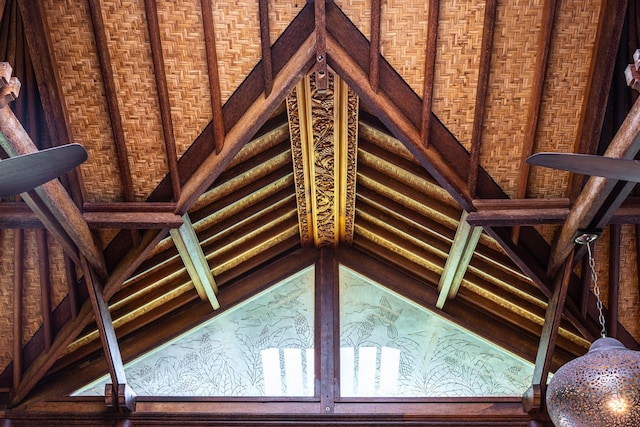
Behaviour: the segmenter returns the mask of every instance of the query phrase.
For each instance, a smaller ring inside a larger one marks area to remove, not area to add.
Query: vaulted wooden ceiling
[[[639,213],[632,185],[581,177],[525,164],[526,156],[539,151],[602,153],[610,143],[618,157],[635,157],[640,117],[635,106],[615,137],[633,97],[622,72],[633,57],[615,46],[636,46],[635,1],[576,1],[459,2],[447,0],[382,2],[208,1],[202,2],[5,0],[0,31],[2,56],[22,83],[21,94],[1,114],[2,147],[7,155],[76,142],[87,148],[89,160],[59,180],[0,203],[1,245],[0,388],[11,411],[28,410],[30,404],[63,396],[107,369],[117,378],[121,359],[129,360],[319,259],[333,259],[407,296],[535,363],[542,373],[583,353],[599,332],[597,305],[589,286],[583,247],[574,247],[573,238],[580,228],[603,230],[595,251],[611,335],[633,348],[638,348],[640,311],[637,252]],[[552,308],[562,309],[563,283],[568,290],[561,321]],[[571,272],[565,282],[558,279],[566,264]],[[15,131],[14,113],[27,133]],[[556,341],[555,328],[542,327],[561,322]]]

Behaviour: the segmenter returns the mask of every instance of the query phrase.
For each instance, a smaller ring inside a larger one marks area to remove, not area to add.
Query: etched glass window
[[[489,396],[521,396],[531,383],[533,370],[532,364],[511,354],[451,322],[346,268],[340,268],[340,395],[344,397],[466,397]]]
[[[129,385],[138,396],[314,396],[314,268],[310,267],[272,287],[183,335],[126,365],[125,371]],[[104,395],[104,384],[111,380],[106,376],[75,393],[75,395]]]

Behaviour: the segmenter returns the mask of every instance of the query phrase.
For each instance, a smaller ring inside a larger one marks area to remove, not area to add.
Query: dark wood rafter
[[[543,11],[542,21],[537,43],[536,59],[534,67],[532,88],[529,100],[528,111],[523,140],[516,191],[516,198],[520,199],[525,197],[529,181],[528,177],[529,175],[530,166],[526,163],[526,159],[533,153],[538,127],[539,117],[541,109],[545,80],[547,69],[554,22],[556,11],[557,0],[545,0]],[[515,227],[512,231],[512,239],[517,241],[519,237],[519,227]]]
[[[131,411],[135,411],[135,395],[129,388],[127,383],[125,371],[115,330],[107,302],[104,297],[102,286],[98,278],[84,258],[82,258],[81,262],[85,280],[89,292],[89,296],[100,335],[102,346],[112,383],[110,385],[112,390],[105,390],[106,395],[105,398],[108,403],[111,401],[113,406],[122,411],[126,410]]]
[[[429,139],[432,115],[433,96],[435,81],[435,74],[436,58],[438,35],[439,22],[440,0],[430,0],[429,3],[428,27],[425,54],[425,66],[423,87],[422,108],[422,114],[421,135],[422,143],[426,148],[429,144]]]
[[[369,82],[373,91],[377,92],[379,83],[380,47],[381,15],[381,0],[372,0],[371,5],[371,30],[370,39],[369,62],[370,60],[369,69]]]
[[[271,44],[270,37],[269,14],[268,0],[259,0],[259,11],[260,31],[263,73],[264,79],[264,87],[265,95],[268,96],[273,88],[273,78]]]
[[[480,167],[480,155],[484,124],[486,105],[486,100],[488,89],[491,66],[491,59],[497,10],[497,0],[488,0],[485,5],[485,9],[482,42],[479,64],[478,84],[475,101],[474,118],[471,141],[470,154],[470,159],[468,183],[470,194],[474,199],[476,196],[476,192],[478,171]]]
[[[211,0],[201,0],[201,4],[203,19],[203,26],[205,37],[205,44],[211,101],[212,115],[212,127],[213,131],[212,138],[215,151],[219,153],[223,149],[225,135],[224,120],[222,109],[222,96],[220,86],[220,79],[218,69],[218,64],[213,17],[213,9]]]
[[[174,213],[175,203],[149,203],[127,202],[115,202],[111,203],[84,203],[82,216],[90,229],[102,229],[106,228],[119,229],[151,229],[178,228],[182,223],[182,218]],[[38,216],[27,204],[18,202],[5,202],[0,213],[0,226],[8,228],[22,228],[31,229],[44,228],[45,226]]]
[[[609,228],[610,235],[609,246],[609,260],[608,264],[609,268],[608,299],[608,335],[612,337],[616,338],[618,334],[618,327],[619,321],[618,317],[619,309],[620,275],[621,243],[622,226],[619,224],[611,224]]]
[[[38,272],[40,284],[41,306],[41,312],[43,320],[42,326],[44,333],[44,350],[47,351],[50,349],[53,338],[53,329],[51,311],[52,313],[51,288],[50,261],[47,234],[45,229],[39,229],[35,231],[38,249]]]
[[[543,407],[543,402],[535,398],[535,396],[545,396],[545,391],[547,380],[552,364],[552,357],[556,348],[556,343],[570,281],[572,265],[570,258],[565,264],[564,268],[555,279],[555,284],[553,296],[548,304],[544,323],[541,334],[540,341],[535,362],[531,388],[527,391],[523,397],[523,405],[526,411],[530,413],[539,412]]]
[[[123,196],[125,201],[134,201],[134,190],[128,156],[128,152],[124,130],[118,100],[118,94],[115,83],[115,78],[112,67],[106,31],[104,24],[102,11],[100,1],[96,0],[89,0],[88,2],[95,38],[100,66],[100,70],[105,91],[105,95],[111,126],[122,186]]]
[[[470,224],[475,225],[495,227],[516,226],[561,223],[565,218],[569,211],[570,204],[568,199],[497,199],[493,200],[485,199],[478,199],[473,201],[475,211],[469,213],[467,220]]]
[[[24,262],[24,230],[14,230],[14,267],[13,290],[13,351],[13,387],[16,388],[21,383],[23,366],[22,347],[23,308]]]
[[[78,294],[78,281],[75,266],[71,261],[69,257],[63,254],[64,260],[65,280],[67,284],[67,296],[69,303],[69,307],[71,319],[75,319],[78,315],[79,305],[80,298]]]
[[[325,11],[326,7],[326,0],[314,0],[314,7],[315,29],[315,59],[316,89],[319,93],[323,93],[327,91],[328,85],[327,56],[326,47],[327,40],[326,15]]]
[[[145,0],[144,2],[150,40],[151,54],[153,62],[162,126],[170,179],[171,179],[173,194],[173,200],[177,201],[180,197],[181,193],[181,185],[179,171],[177,165],[177,154],[175,138],[171,113],[171,107],[162,48],[161,39],[156,0]]]
[[[634,227],[635,235],[635,247],[637,252],[636,253],[640,254],[640,225],[636,224]],[[636,256],[636,265],[637,271],[639,271],[640,273],[640,256]],[[639,279],[637,286],[638,286],[638,290],[640,291],[640,281]]]

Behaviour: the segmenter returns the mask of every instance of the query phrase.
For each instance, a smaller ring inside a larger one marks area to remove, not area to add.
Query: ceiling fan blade
[[[599,176],[619,180],[634,182],[640,182],[640,161],[629,159],[604,157],[595,155],[568,153],[542,152],[534,154],[527,158],[526,162],[529,164],[569,171],[585,175]]]
[[[0,161],[0,197],[7,197],[28,191],[71,170],[86,160],[88,156],[84,147],[79,144],[68,144],[13,157]]]

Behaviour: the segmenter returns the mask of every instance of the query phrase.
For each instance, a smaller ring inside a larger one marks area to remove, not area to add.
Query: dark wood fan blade
[[[598,176],[620,180],[634,182],[640,182],[640,162],[632,159],[613,158],[594,155],[567,153],[541,152],[532,155],[526,159],[528,164],[569,171],[585,175]]]
[[[32,189],[48,181],[53,179],[74,168],[86,160],[88,156],[84,147],[79,144],[69,144],[9,158],[0,161],[0,197],[12,196]]]

